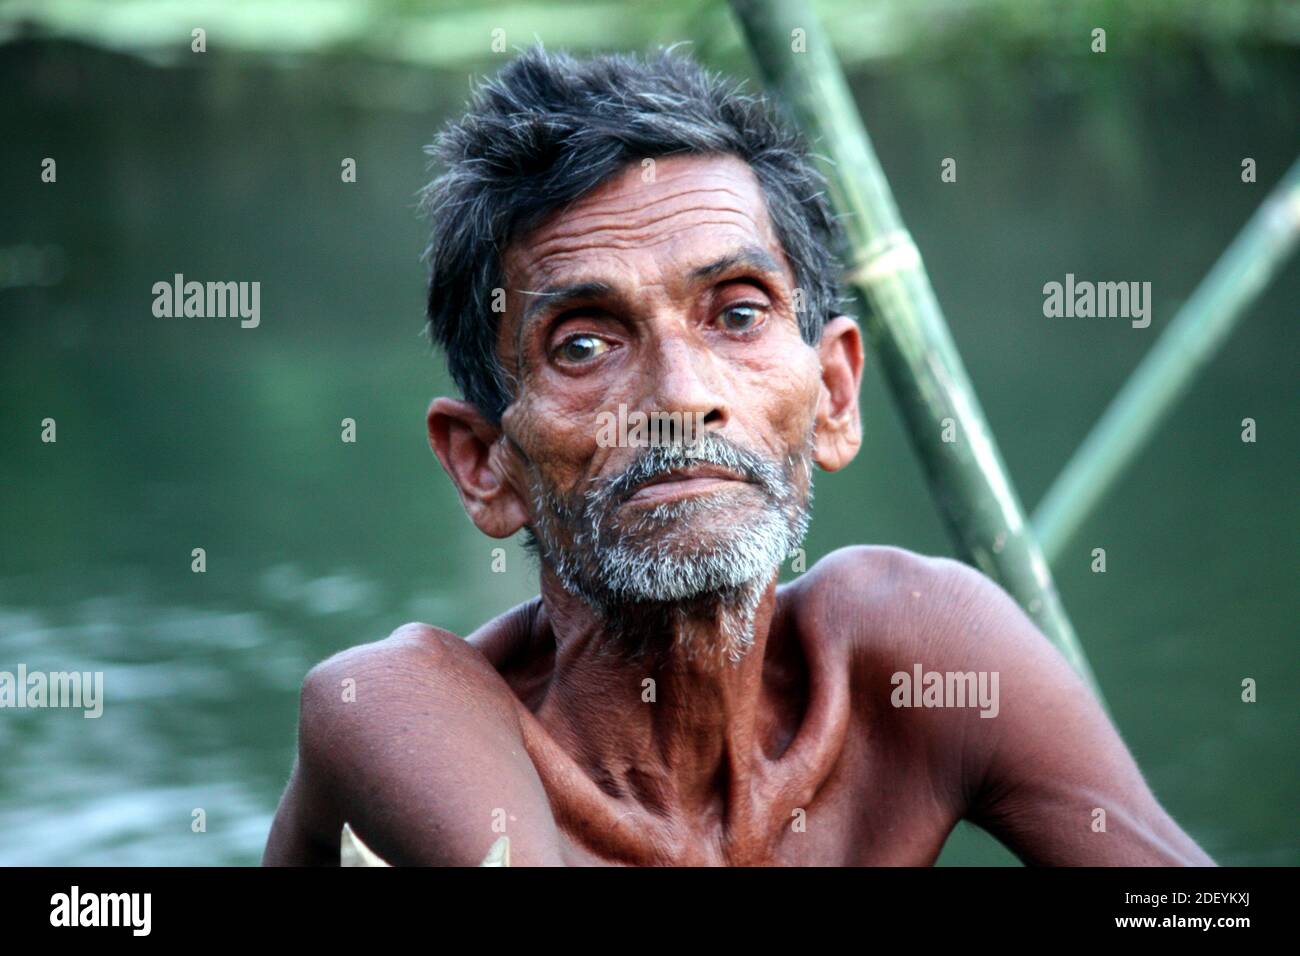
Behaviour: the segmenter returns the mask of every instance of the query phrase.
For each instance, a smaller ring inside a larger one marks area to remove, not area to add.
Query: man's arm
[[[966,819],[984,828],[1030,865],[1214,865],[1214,861],[1173,821],[1156,800],[1114,726],[1086,685],[1004,590],[982,574],[956,562],[943,561],[953,612],[951,623],[932,638],[931,647],[953,670],[998,672],[998,708],[996,717],[980,717],[977,709],[947,711],[948,726],[961,753],[962,790],[967,794]]]
[[[502,831],[511,837],[512,865],[560,864],[559,840],[544,789],[524,748],[509,689],[480,652],[454,635],[421,625],[407,625],[382,642],[351,649],[315,667],[304,682],[301,704],[298,759],[269,838],[264,864],[337,863],[342,824],[347,821],[368,846],[392,864],[478,865]]]

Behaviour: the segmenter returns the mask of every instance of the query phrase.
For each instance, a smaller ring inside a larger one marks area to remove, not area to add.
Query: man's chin
[[[734,563],[755,549],[747,528],[754,526],[752,521],[730,523],[711,515],[693,515],[673,520],[668,526],[642,529],[622,535],[614,552],[624,559],[633,558],[638,565],[648,566],[655,562],[664,562],[683,571],[689,567],[707,565],[714,566]],[[748,562],[752,566],[755,559],[751,557]]]
[[[621,598],[620,603],[697,601],[714,596],[724,598],[742,591],[765,588],[778,573],[789,549],[790,534],[784,520],[770,511],[741,518],[730,512],[702,513],[666,526],[620,536],[618,544],[600,556],[606,589]]]
[[[693,563],[688,570],[672,559],[662,559],[652,573],[641,579],[636,586],[619,588],[604,605],[608,608],[637,613],[651,605],[709,615],[710,609],[734,605],[743,595],[760,593],[778,572],[780,567],[775,566],[750,577],[730,573],[732,569],[718,566],[701,575],[698,563]]]

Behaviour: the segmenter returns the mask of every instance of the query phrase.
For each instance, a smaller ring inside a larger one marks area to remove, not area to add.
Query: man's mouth
[[[640,485],[626,501],[640,503],[658,503],[683,497],[689,497],[710,493],[721,489],[729,484],[748,483],[747,479],[727,469],[707,464],[699,464],[675,469],[657,476]]]

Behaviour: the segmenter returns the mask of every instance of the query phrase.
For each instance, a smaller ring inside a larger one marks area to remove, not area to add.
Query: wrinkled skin
[[[405,625],[385,640],[352,648],[313,668],[303,686],[298,758],[266,848],[266,864],[336,864],[343,821],[393,864],[477,864],[502,831],[510,836],[513,865],[612,864],[930,864],[961,818],[983,825],[1028,863],[1144,865],[1212,864],[1156,802],[1123,742],[1078,677],[999,586],[962,564],[885,547],[849,547],[828,555],[788,586],[769,581],[757,611],[753,646],[738,664],[683,653],[673,633],[663,634],[664,655],[637,663],[599,651],[610,637],[605,623],[542,567],[540,596],[463,638],[424,624]],[[430,441],[478,529],[500,539],[532,523],[529,467],[553,489],[570,494],[625,469],[635,450],[598,447],[596,415],[625,403],[629,409],[701,412],[708,429],[776,461],[799,450],[814,429],[813,460],[826,472],[847,466],[862,440],[857,397],[864,355],[857,325],[846,316],[830,320],[817,347],[802,341],[795,320],[793,275],[770,225],[761,191],[747,165],[729,156],[660,158],[651,184],[634,165],[506,249],[507,306],[497,343],[515,395],[498,428],[465,402],[439,397],[428,411]],[[666,531],[666,546],[723,533],[759,507],[751,483],[687,472],[646,488],[624,511],[694,496],[718,496],[715,508],[684,518],[682,531]],[[990,720],[973,708],[902,708],[891,705],[891,675],[920,663],[928,671],[988,671],[1000,674],[1000,707]],[[719,621],[690,621],[697,648]],[[529,295],[592,283],[576,295]],[[355,679],[355,701],[344,701],[341,686]],[[1106,811],[1106,832],[1094,831],[1097,808]]]

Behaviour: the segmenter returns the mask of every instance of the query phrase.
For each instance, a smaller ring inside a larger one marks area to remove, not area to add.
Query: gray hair
[[[816,345],[825,322],[840,310],[839,267],[834,255],[840,233],[824,193],[825,183],[809,159],[804,141],[761,97],[740,93],[740,87],[668,48],[642,59],[626,54],[607,54],[584,60],[531,47],[475,90],[467,112],[444,128],[427,151],[444,170],[424,189],[422,207],[432,220],[433,232],[426,254],[430,270],[426,316],[431,337],[446,350],[451,376],[466,398],[496,424],[512,399],[496,350],[499,315],[492,307],[495,290],[504,287],[502,255],[507,245],[632,162],[673,154],[733,154],[750,165],[763,191],[773,226],[804,299],[798,318],[803,340]]]

